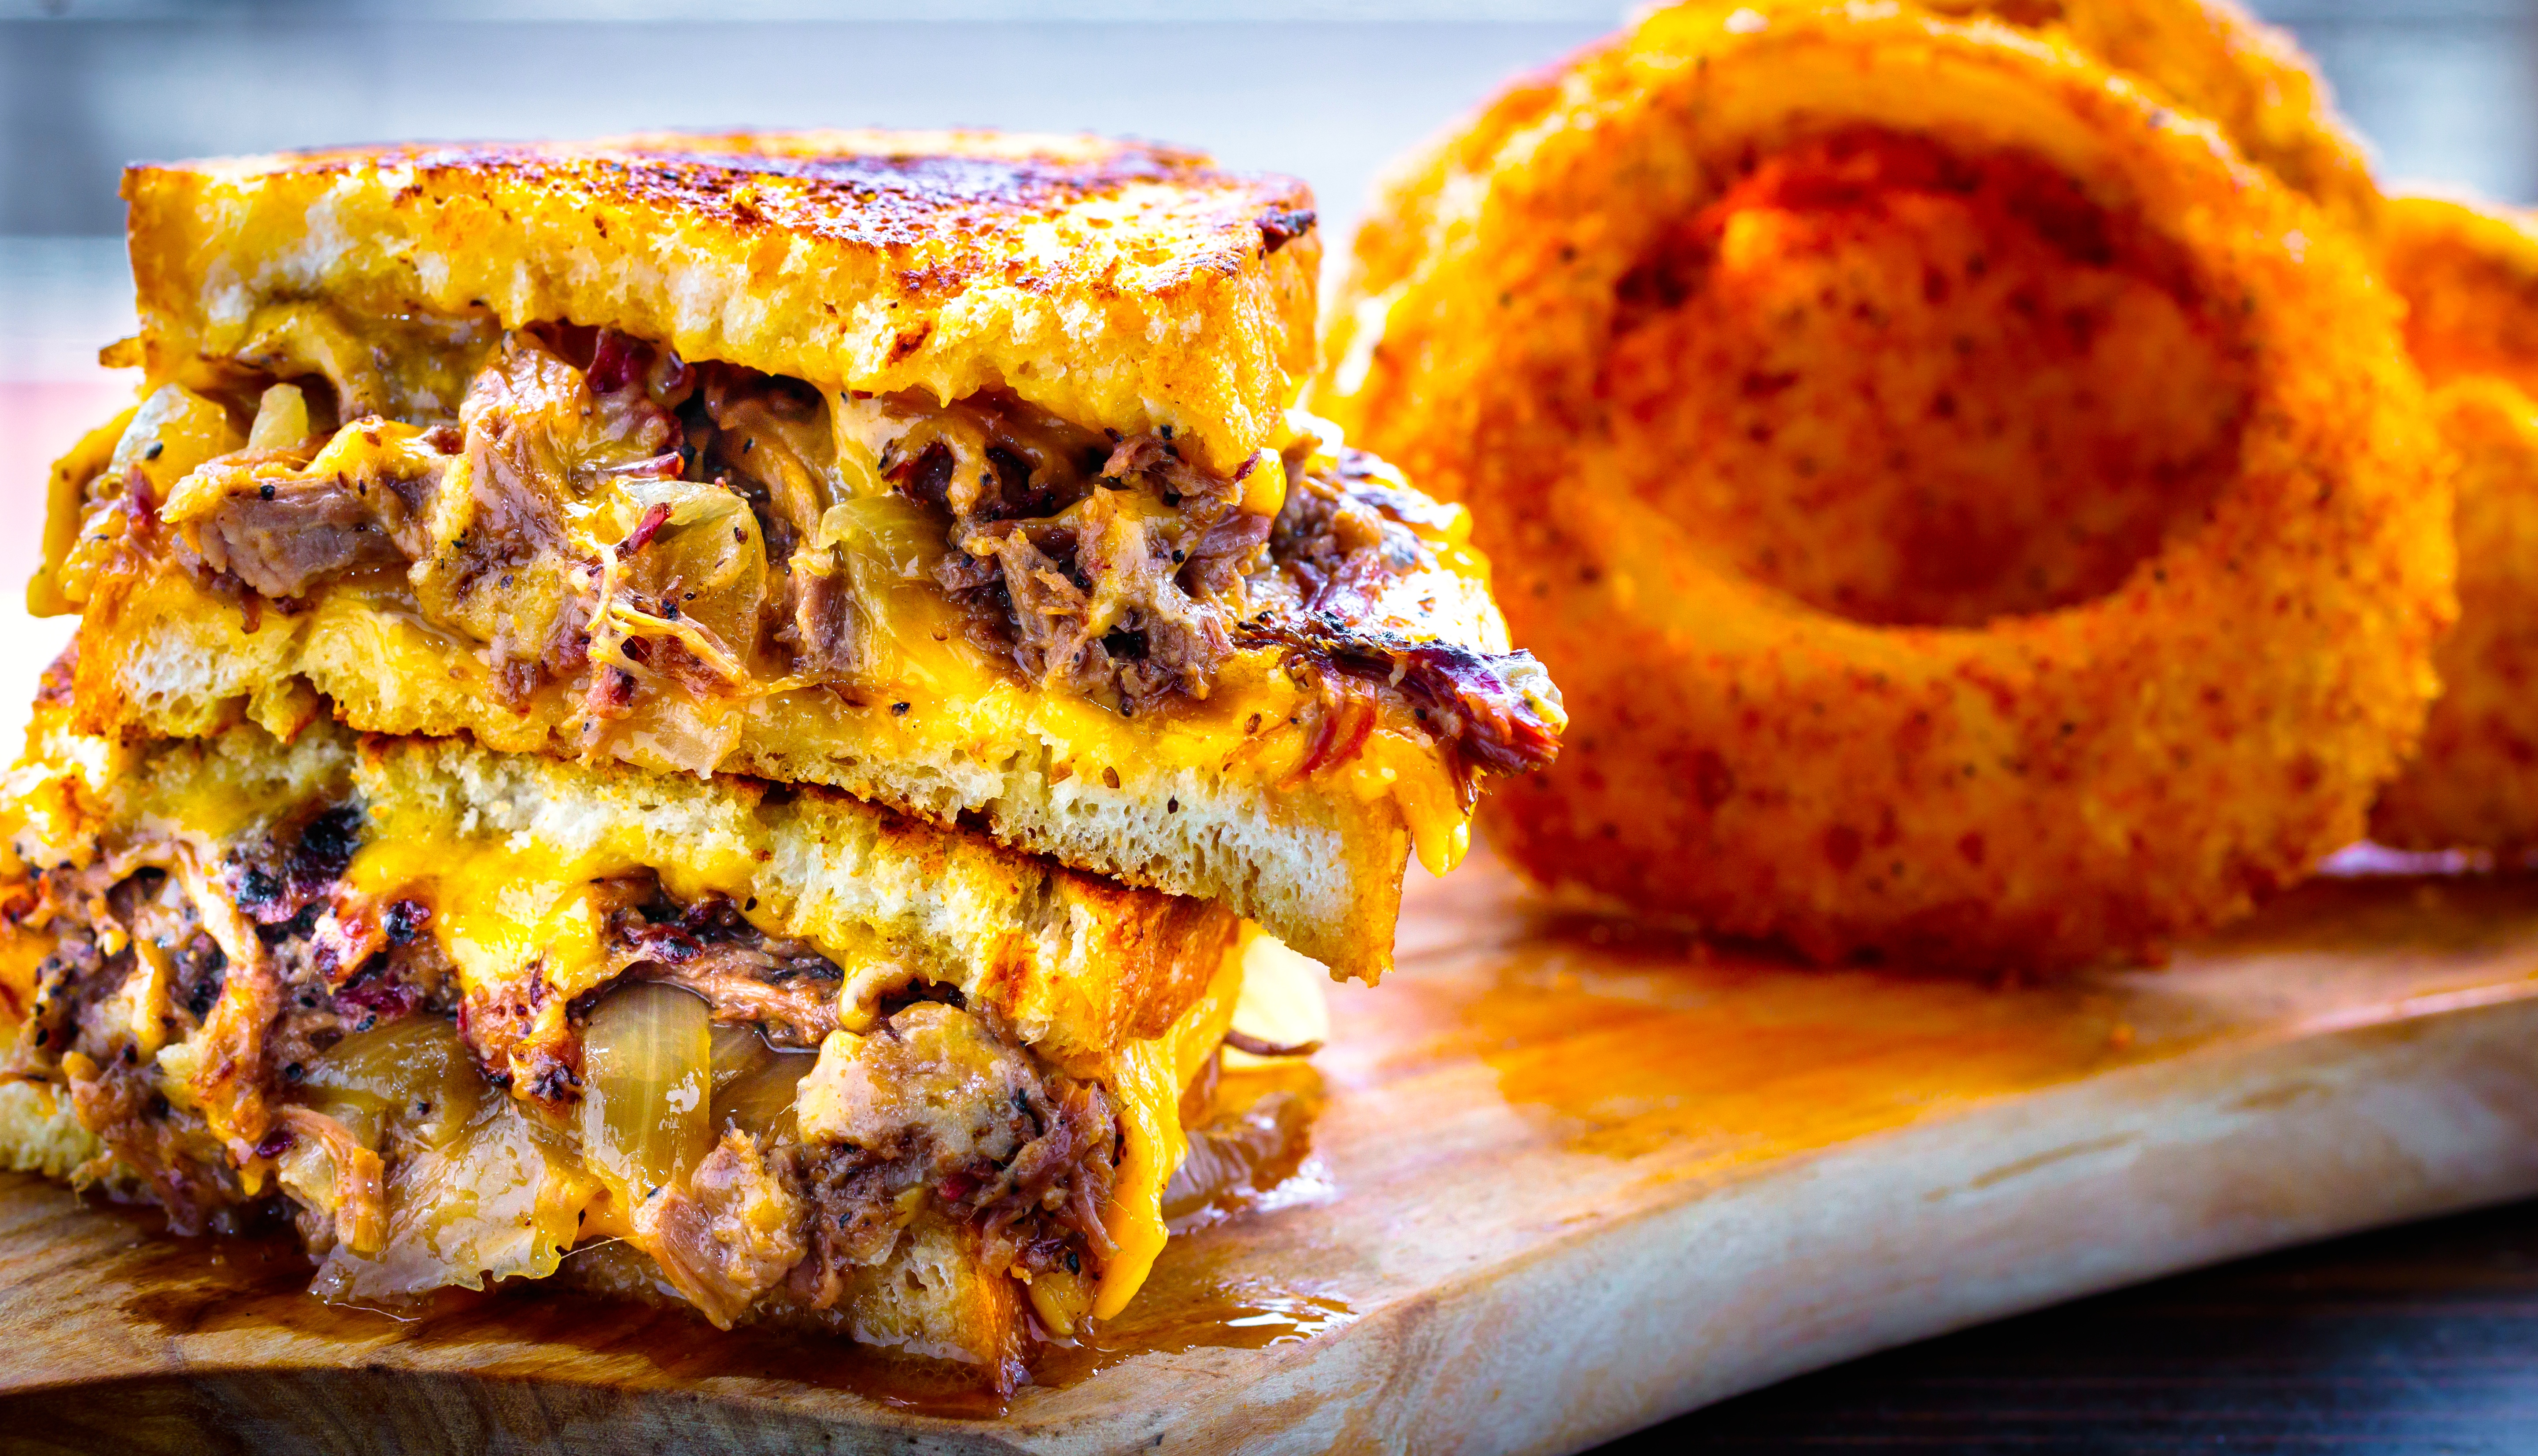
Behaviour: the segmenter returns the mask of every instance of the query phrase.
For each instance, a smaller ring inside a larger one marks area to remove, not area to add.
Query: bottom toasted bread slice
[[[1161,1195],[1183,1151],[1179,1098],[1225,1038],[1253,934],[1220,907],[1108,883],[827,791],[577,765],[446,741],[358,737],[318,720],[289,743],[246,725],[201,740],[122,745],[76,734],[57,694],[44,701],[0,814],[0,1011],[11,1026],[10,1079],[0,1085],[0,1160],[158,1204],[180,1231],[287,1215],[316,1261],[313,1293],[372,1305],[556,1273],[569,1251],[613,1240],[717,1326],[770,1317],[969,1361],[1009,1383],[1034,1327],[1066,1336],[1122,1308],[1165,1241]]]

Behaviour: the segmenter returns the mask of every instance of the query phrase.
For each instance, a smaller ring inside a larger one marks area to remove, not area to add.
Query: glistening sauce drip
[[[1302,1341],[1347,1327],[1358,1314],[1340,1295],[1307,1280],[1275,1280],[1226,1272],[1226,1248],[1194,1232],[1332,1197],[1336,1193],[1310,1156],[1310,1127],[1324,1095],[1321,1079],[1308,1063],[1296,1061],[1221,1073],[1213,1092],[1214,1114],[1191,1133],[1189,1154],[1163,1197],[1173,1238],[1130,1307],[1084,1340],[1053,1345],[1034,1362],[1033,1383],[1061,1389],[1139,1356],[1208,1349],[1253,1350]]]
[[[765,1380],[854,1395],[918,1415],[960,1420],[993,1420],[1008,1409],[968,1366],[907,1357],[837,1339],[755,1326],[719,1334],[687,1310],[520,1286],[485,1293],[446,1289],[397,1314],[317,1301],[305,1292],[313,1265],[288,1237],[168,1238],[153,1213],[114,1209],[146,1241],[105,1271],[107,1282],[136,1289],[119,1306],[135,1322],[166,1338],[236,1331],[279,1331],[370,1350],[394,1346],[424,1352],[467,1350],[466,1370],[501,1376],[515,1358],[524,1374],[541,1365],[540,1349],[565,1345],[624,1362],[614,1379],[634,1386],[681,1386],[707,1379]]]
[[[1347,1328],[1359,1315],[1342,1297],[1304,1282],[1283,1283],[1262,1279],[1217,1280],[1185,1266],[1168,1269],[1161,1263],[1135,1305],[1091,1340],[1049,1349],[1032,1369],[1035,1386],[1066,1388],[1112,1366],[1152,1354],[1177,1355],[1196,1350],[1257,1350],[1297,1343]]]

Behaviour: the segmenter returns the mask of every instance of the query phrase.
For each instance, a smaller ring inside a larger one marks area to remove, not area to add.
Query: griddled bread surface
[[[234,356],[255,308],[276,299],[321,298],[356,313],[491,311],[505,326],[556,320],[607,326],[672,346],[686,359],[725,361],[830,387],[882,393],[920,388],[952,400],[997,384],[1083,426],[1194,437],[1210,466],[1228,471],[1272,438],[1291,389],[1313,366],[1313,283],[1321,251],[1308,189],[1292,178],[1231,174],[1190,151],[1089,137],[954,132],[817,131],[705,135],[647,134],[585,143],[356,149],[132,167],[125,176],[133,263],[154,377],[186,355]]]

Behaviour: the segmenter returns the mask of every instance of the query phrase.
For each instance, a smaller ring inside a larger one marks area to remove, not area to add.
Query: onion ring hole
[[[1970,627],[2099,599],[2203,515],[2235,476],[2252,370],[2243,345],[2206,303],[2181,247],[2090,199],[2049,164],[2015,152],[1961,156],[1928,139],[1857,127],[1771,154],[1706,207],[1668,230],[1621,280],[1597,392],[1640,498],[1685,529],[1717,567],[1861,625]]]

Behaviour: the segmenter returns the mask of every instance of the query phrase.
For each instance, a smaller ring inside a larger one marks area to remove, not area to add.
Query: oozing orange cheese
[[[1180,1096],[1224,1038],[1240,994],[1244,948],[1258,932],[1246,925],[1243,940],[1233,949],[1205,995],[1161,1036],[1131,1044],[1120,1056],[1112,1085],[1119,1105],[1126,1144],[1105,1227],[1118,1250],[1103,1271],[1091,1311],[1095,1319],[1106,1319],[1119,1314],[1140,1288],[1169,1238],[1162,1213],[1162,1194],[1187,1149],[1179,1114]]]

